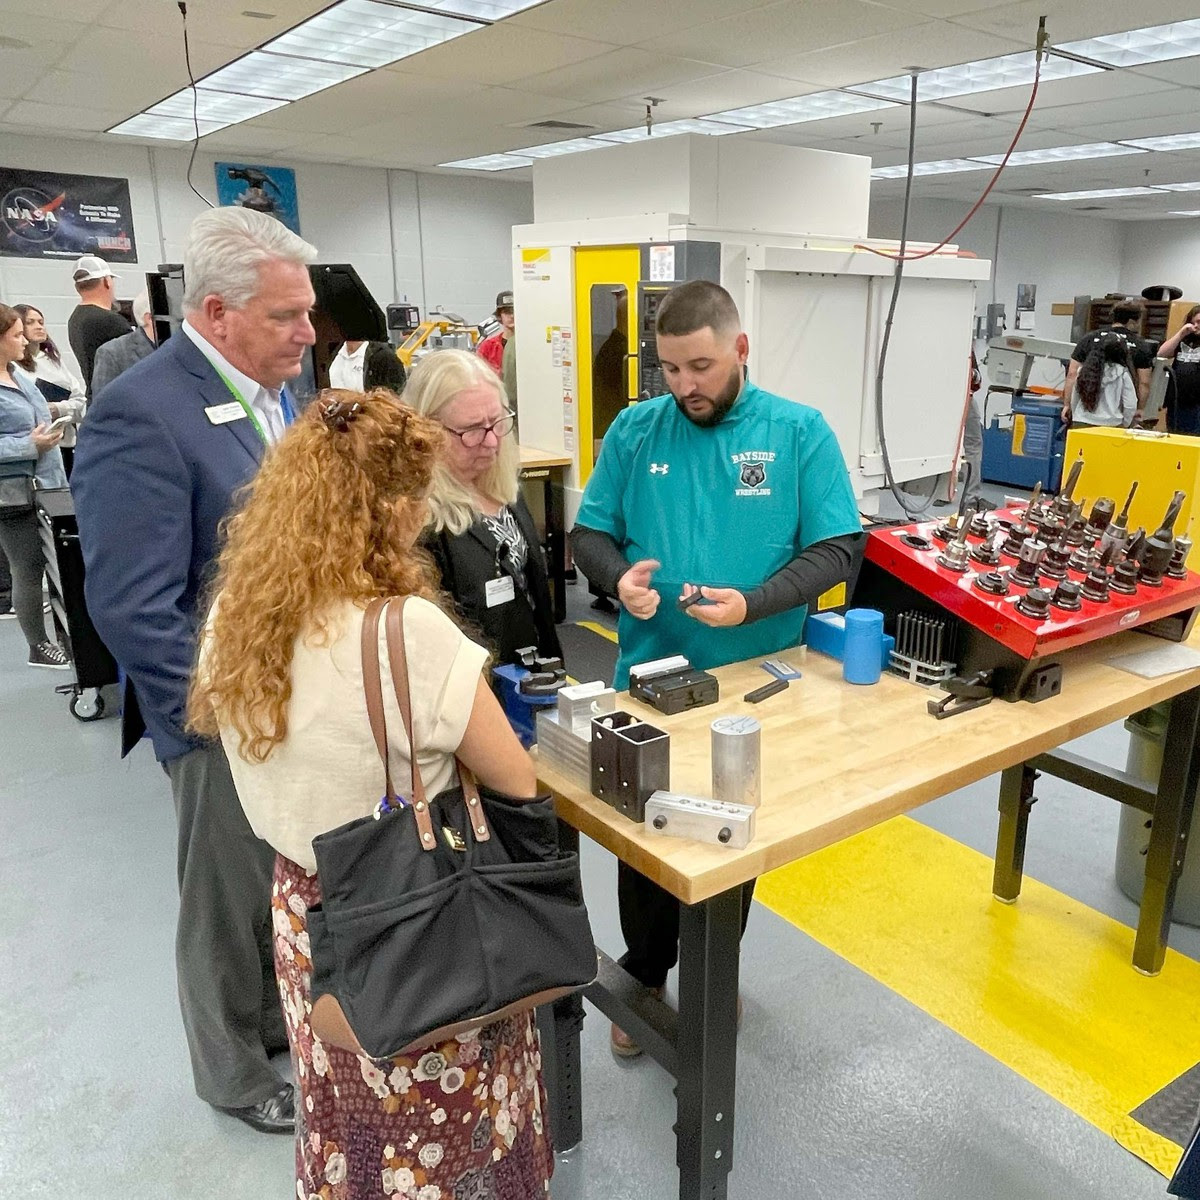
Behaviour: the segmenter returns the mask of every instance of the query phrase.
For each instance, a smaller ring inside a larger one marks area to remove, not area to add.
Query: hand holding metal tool
[[[746,603],[744,594],[733,588],[698,587],[685,583],[678,604],[679,608],[698,621],[713,627],[727,627],[741,625],[746,615]]]

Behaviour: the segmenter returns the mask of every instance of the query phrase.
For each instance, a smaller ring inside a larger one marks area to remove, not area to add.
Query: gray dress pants
[[[176,940],[177,985],[197,1094],[208,1103],[225,1109],[255,1105],[277,1092],[282,1082],[267,1058],[288,1046],[274,970],[271,907],[274,850],[255,836],[242,809],[220,742],[203,746],[165,764],[171,783],[177,818],[180,904]]]

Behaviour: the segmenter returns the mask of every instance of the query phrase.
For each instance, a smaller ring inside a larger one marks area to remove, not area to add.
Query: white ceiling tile
[[[1052,5],[1043,0],[1023,0],[1019,3],[996,6],[954,18],[955,22],[968,27],[1019,40],[1029,49],[1035,44],[1039,18],[1047,14],[1047,31],[1052,44],[1063,44],[1078,39],[1193,18],[1196,9],[1185,0],[1141,0],[1135,5],[1126,0],[1055,0]]]
[[[1006,7],[1012,0],[882,0],[883,6],[906,12],[937,18],[949,18],[976,12],[989,8]]]
[[[577,99],[578,103],[601,102],[636,95],[657,95],[656,89],[721,73],[721,67],[639,49],[626,47],[589,60],[575,66],[531,74],[513,81],[513,86],[521,90]]]
[[[530,74],[532,69],[546,71],[566,68],[618,49],[616,44],[517,27],[505,21],[406,59],[392,68],[421,77],[486,84],[506,84]]]
[[[683,30],[673,28],[641,43],[643,49],[736,67],[748,66],[788,54],[818,50],[852,41],[854,31],[864,30],[884,34],[924,23],[924,18],[856,0],[840,0],[835,4],[815,4],[808,0],[785,0],[770,6]]]
[[[100,93],[102,98],[103,79],[111,74],[140,75],[148,61],[175,67],[178,79],[185,83],[187,79],[182,43],[178,35],[142,33],[135,40],[125,31],[94,27],[57,64],[60,69],[78,73],[97,73],[97,63],[103,63]],[[190,48],[192,65],[197,79],[225,64],[235,55],[231,48],[192,38]],[[144,103],[147,107],[162,96],[149,95]]]
[[[24,96],[28,90],[35,87],[70,50],[69,42],[43,42],[40,38],[38,44],[27,50],[0,49],[0,97],[13,98]],[[84,27],[80,26],[81,35]]]
[[[818,90],[797,85],[795,81],[747,70],[726,70],[721,73],[682,83],[658,88],[652,93],[665,102],[655,109],[656,122],[727,110],[795,96],[807,90]]]
[[[1080,110],[1113,101],[1120,101],[1133,106],[1141,96],[1170,92],[1173,88],[1169,84],[1119,71],[1115,71],[1051,81],[1040,86],[1030,125],[1052,125],[1057,109]],[[1029,103],[1031,88],[1013,87],[952,98],[944,102],[947,106],[962,110],[983,113],[1023,113]]]
[[[1200,58],[1194,57],[1146,65],[1132,69],[1135,74],[1187,87],[1195,88],[1200,81]]]
[[[1054,127],[1081,131],[1099,124],[1136,120],[1149,136],[1158,118],[1170,118],[1188,131],[1200,128],[1200,104],[1196,93],[1180,88],[1169,88],[1158,92],[1076,105],[1053,106],[1046,108],[1036,107],[1028,124],[1033,128]]]
[[[1006,55],[1024,49],[1020,43],[984,35],[944,22],[926,22],[885,35],[873,35],[822,50],[772,56],[755,66],[757,71],[826,86],[843,87],[891,77],[914,65],[930,68],[953,65],[982,58]]]
[[[4,114],[5,124],[24,126],[36,131],[84,132],[99,133],[123,119],[128,114],[119,110],[100,109],[95,107],[59,106],[22,100],[16,102]]]
[[[196,0],[188,5],[188,31],[191,42],[203,41],[235,50],[249,49],[277,36],[328,6],[327,0]],[[169,35],[177,40],[182,56],[182,20],[176,5],[168,0],[112,0],[96,22],[101,27],[145,34]],[[242,14],[248,9],[254,11],[268,11],[275,15],[267,20],[247,17]]]
[[[0,0],[0,16],[16,18],[16,23],[5,22],[4,32],[10,36],[22,37],[20,25],[26,21],[30,34],[27,40],[41,42],[48,36],[53,37],[56,27],[62,24],[90,23],[96,20],[115,0],[47,0],[33,8],[23,0]]]

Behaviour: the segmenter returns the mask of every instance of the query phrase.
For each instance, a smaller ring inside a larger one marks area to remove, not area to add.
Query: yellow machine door
[[[602,438],[618,414],[636,395],[637,313],[637,286],[640,275],[641,256],[639,246],[579,247],[574,252],[575,322],[577,333],[578,389],[580,436],[580,484],[586,483],[591,474]]]

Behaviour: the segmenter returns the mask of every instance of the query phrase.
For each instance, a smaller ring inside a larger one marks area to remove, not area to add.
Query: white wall
[[[986,204],[955,240],[959,246],[993,262],[993,281],[979,285],[978,311],[981,315],[992,298],[1005,306],[1010,329],[1015,327],[1017,284],[1036,284],[1035,334],[1043,338],[1066,341],[1070,338],[1071,317],[1052,317],[1050,310],[1052,303],[1070,303],[1077,294],[1101,295],[1120,286],[1125,232],[1122,222]],[[914,201],[909,224],[909,239],[940,242],[966,214],[967,205],[956,201]],[[899,199],[873,202],[869,228],[872,237],[899,237],[902,207]]]
[[[493,311],[496,293],[512,286],[511,227],[533,219],[532,189],[529,183],[297,162],[295,168],[302,235],[317,247],[322,262],[351,262],[381,306],[404,298],[420,306],[422,313],[437,305],[478,322]],[[144,285],[143,274],[164,262],[181,262],[188,223],[205,207],[189,188],[185,176],[189,151],[0,135],[0,161],[7,166],[128,178],[138,252],[138,264],[119,267],[118,297],[132,299]],[[43,309],[52,335],[70,358],[64,326],[77,298],[70,280],[70,260],[48,261],[0,257],[0,299],[7,303],[30,302]],[[201,192],[215,199],[214,155],[198,153],[192,177]],[[221,154],[222,161],[239,161],[235,154]]]
[[[1159,222],[1141,221],[1125,222],[1120,289],[1137,295],[1146,287],[1164,284],[1183,288],[1184,297],[1200,303],[1200,218],[1163,220]]]

